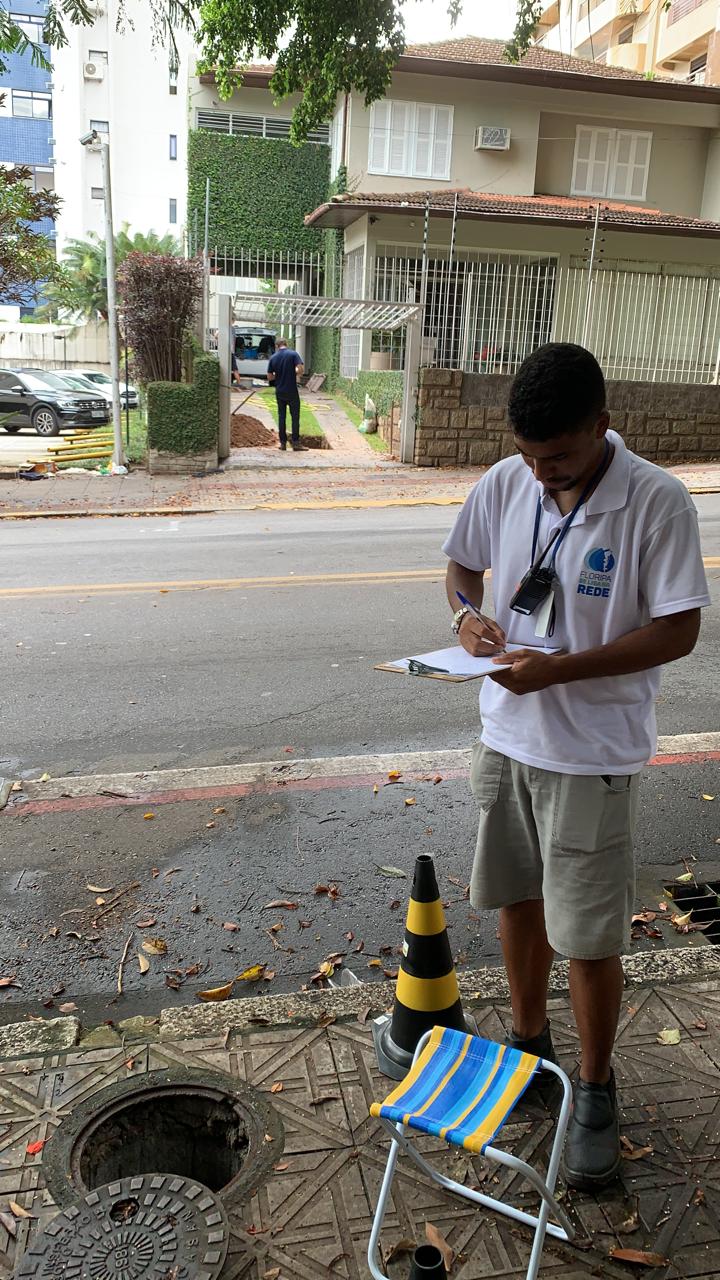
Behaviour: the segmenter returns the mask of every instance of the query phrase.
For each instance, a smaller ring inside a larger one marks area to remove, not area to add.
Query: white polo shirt
[[[655,619],[710,604],[702,561],[696,510],[684,486],[675,477],[627,450],[620,436],[611,430],[607,437],[616,449],[610,466],[588,501],[580,510],[557,552],[556,622],[549,644],[574,653],[607,644]],[[655,703],[662,669],[658,667],[633,674],[588,679],[553,686],[535,693],[515,695],[490,679],[484,679],[480,692],[483,743],[527,765],[570,774],[626,774],[640,771],[656,750]],[[519,455],[495,464],[472,489],[443,548],[448,557],[476,573],[491,569],[496,617],[510,643],[537,645],[535,615],[525,617],[509,609],[508,602],[530,564],[533,530],[538,494],[543,501],[538,547],[543,549],[565,518]]]

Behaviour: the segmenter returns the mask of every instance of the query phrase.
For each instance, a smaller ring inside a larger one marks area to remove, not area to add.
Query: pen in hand
[[[476,620],[484,625],[496,625],[482,615],[479,609],[470,602],[459,590],[455,592],[463,607],[465,607]],[[479,635],[478,639],[482,642],[492,647],[497,647],[499,641],[495,641]],[[504,645],[504,636],[502,642]]]

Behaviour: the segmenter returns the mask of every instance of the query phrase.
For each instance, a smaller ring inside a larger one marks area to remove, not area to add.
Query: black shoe
[[[522,1096],[520,1103],[539,1104],[549,1107],[555,1102],[561,1091],[560,1079],[550,1071],[540,1070],[534,1077]],[[557,1065],[557,1059],[553,1044],[549,1022],[548,1021],[542,1031],[534,1037],[523,1039],[517,1036],[513,1028],[506,1040],[507,1046],[546,1060]]]
[[[286,451],[287,446],[285,442],[280,442],[279,447],[280,451]]]
[[[307,446],[298,441],[298,442],[292,441],[292,447],[293,451],[307,451]]]
[[[619,1123],[614,1073],[606,1085],[578,1081],[575,1087],[573,1112],[568,1127],[563,1160],[563,1172],[569,1186],[582,1190],[592,1191],[605,1186],[616,1178],[621,1166]]]

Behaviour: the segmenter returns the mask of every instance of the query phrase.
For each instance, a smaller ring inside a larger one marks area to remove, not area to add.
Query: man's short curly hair
[[[511,386],[508,408],[509,421],[514,433],[526,440],[540,442],[592,426],[606,406],[606,391],[603,373],[595,357],[580,345],[569,343],[550,343],[534,351],[522,364]]]

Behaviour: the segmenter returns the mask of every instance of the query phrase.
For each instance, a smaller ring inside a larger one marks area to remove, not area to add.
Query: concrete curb
[[[380,509],[388,507],[443,506],[462,505],[466,495],[445,495],[368,499],[332,499],[315,501],[238,503],[232,506],[158,507],[117,509],[111,508],[74,510],[56,509],[28,511],[0,512],[0,520],[19,520],[60,518],[117,517],[147,517],[222,514],[231,514],[235,512],[263,510],[278,511],[360,509]]]
[[[229,1029],[261,1032],[265,1028],[315,1026],[329,1022],[377,1016],[391,1007],[394,990],[392,982],[359,983],[350,987],[231,999],[220,1003],[163,1009],[159,1019],[131,1018],[119,1025],[127,1035],[127,1044],[159,1036],[161,1041],[183,1040],[223,1034]],[[720,948],[710,946],[681,948],[622,956],[626,987],[631,989],[655,985],[679,984],[688,981],[717,980],[720,970]],[[63,1017],[35,1023],[24,1022],[0,1026],[0,1059],[27,1057],[72,1050],[81,1042],[88,1047],[110,1047],[121,1038],[110,1029],[101,1026],[99,1039],[92,1031],[83,1036],[80,1021],[75,1017]],[[510,1000],[504,968],[488,967],[458,973],[461,994],[468,1005]],[[560,960],[551,970],[550,995],[556,997],[568,994],[568,963]],[[148,1038],[148,1021],[159,1030]]]

